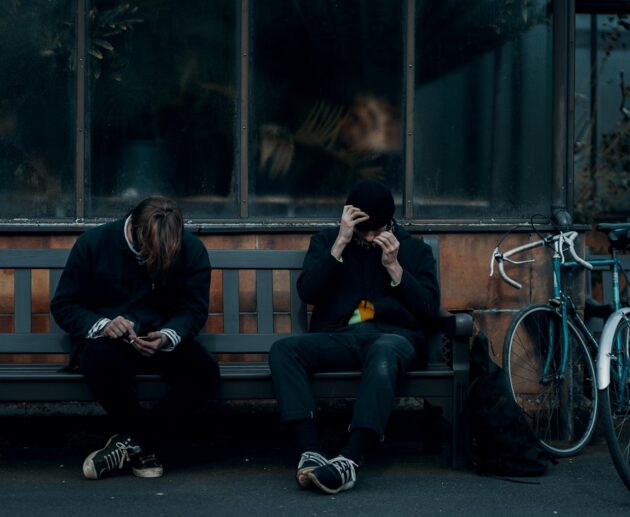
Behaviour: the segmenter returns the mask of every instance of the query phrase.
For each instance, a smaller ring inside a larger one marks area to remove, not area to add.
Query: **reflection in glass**
[[[576,36],[575,69],[576,73],[575,120],[575,214],[577,222],[627,221],[630,214],[630,15],[581,15],[576,16]]]
[[[416,14],[416,61],[414,130],[415,134],[414,201],[415,217],[479,217],[483,216],[526,217],[533,213],[548,213],[550,204],[552,153],[551,100],[551,56],[552,43],[550,17],[547,0],[533,0],[529,2],[513,2],[509,0],[436,2],[425,0],[418,3]]]
[[[252,3],[252,46],[251,111],[250,214],[254,216],[337,217],[351,184],[362,178],[382,179],[399,197],[402,190],[401,100],[403,69],[402,5],[400,0],[347,0],[340,2],[332,0],[308,1],[271,0]]]
[[[71,0],[33,0],[26,2],[1,1],[0,7],[0,218],[64,218],[73,216],[73,180],[74,153],[73,129],[74,112],[72,100],[75,64],[73,50],[75,28]]]
[[[88,206],[86,212],[88,216],[116,216],[146,195],[161,193],[178,199],[186,217],[233,217],[236,213],[234,166],[234,125],[236,100],[235,77],[235,8],[238,3],[228,0],[207,2],[166,0],[159,2],[144,0],[123,3],[112,0],[94,0],[89,15],[91,142],[87,187]]]

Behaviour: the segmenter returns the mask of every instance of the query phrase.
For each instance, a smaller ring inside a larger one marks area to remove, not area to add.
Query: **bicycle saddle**
[[[623,250],[630,246],[630,223],[601,223],[596,226],[597,230],[601,231],[607,234],[609,240],[612,247],[619,250]]]

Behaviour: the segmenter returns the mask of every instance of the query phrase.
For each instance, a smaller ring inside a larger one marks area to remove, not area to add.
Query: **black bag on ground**
[[[468,460],[471,467],[483,474],[490,474],[502,476],[540,476],[546,472],[551,456],[541,448],[533,432],[524,417],[522,410],[514,400],[511,392],[507,375],[490,357],[488,339],[483,332],[478,332],[473,340],[470,369],[471,381],[467,396],[464,413],[466,434],[465,438]]]

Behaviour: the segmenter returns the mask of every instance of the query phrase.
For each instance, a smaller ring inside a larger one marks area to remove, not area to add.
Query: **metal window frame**
[[[553,42],[552,119],[553,128],[552,204],[551,209],[559,221],[570,221],[573,208],[573,107],[574,41],[576,0],[555,0],[553,4]],[[331,219],[314,218],[261,220],[249,217],[249,166],[250,80],[251,0],[240,0],[237,12],[239,67],[238,87],[240,95],[237,117],[235,169],[237,173],[234,188],[238,204],[238,218],[226,220],[193,219],[190,227],[201,233],[216,231],[232,233],[259,231],[279,232],[312,230],[337,223]],[[89,135],[87,101],[88,71],[87,54],[87,16],[91,0],[76,0],[76,47],[77,51],[75,113],[75,219],[35,219],[18,222],[0,219],[0,233],[31,232],[75,232],[100,224],[106,219],[92,218],[85,220],[86,200],[86,158],[89,152]],[[474,225],[473,231],[482,231],[514,224],[514,218],[489,218],[490,224],[480,224],[478,219],[454,219],[450,221],[422,220],[414,218],[414,141],[415,22],[417,0],[402,0],[403,46],[405,70],[403,84],[404,122],[404,156],[403,223],[410,228],[434,231],[460,231]],[[630,12],[630,0],[598,2],[577,0],[579,12],[597,7],[601,9],[623,8]]]

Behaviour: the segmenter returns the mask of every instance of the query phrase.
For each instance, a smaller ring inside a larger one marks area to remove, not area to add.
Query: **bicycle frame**
[[[577,313],[575,306],[571,297],[563,291],[562,284],[562,269],[572,269],[585,267],[582,263],[570,261],[564,261],[559,249],[560,243],[556,243],[555,250],[551,260],[553,273],[553,282],[552,297],[549,301],[549,305],[555,307],[561,318],[562,332],[562,346],[561,363],[556,375],[556,381],[564,378],[568,356],[569,344],[569,322],[570,320],[586,340],[594,349],[598,349],[597,341]],[[552,359],[553,347],[551,345],[545,364],[543,371],[543,379],[547,378]],[[549,337],[550,343],[552,342],[551,335]]]
[[[600,259],[587,261],[595,267],[606,267],[611,269],[612,273],[613,311],[615,311],[607,320],[601,335],[596,362],[597,382],[598,390],[606,389],[610,383],[611,363],[610,358],[614,357],[613,348],[613,344],[614,332],[620,320],[630,313],[630,308],[622,308],[621,303],[621,295],[619,277],[620,272],[623,276],[628,284],[629,280],[628,277],[617,259],[615,250],[613,248],[610,259]],[[629,374],[630,365],[625,365],[626,371],[621,371],[617,372],[620,379],[627,378]],[[577,263],[565,263],[564,266],[569,267],[576,267]],[[589,331],[588,335],[592,338]],[[584,328],[588,331],[584,324]]]

